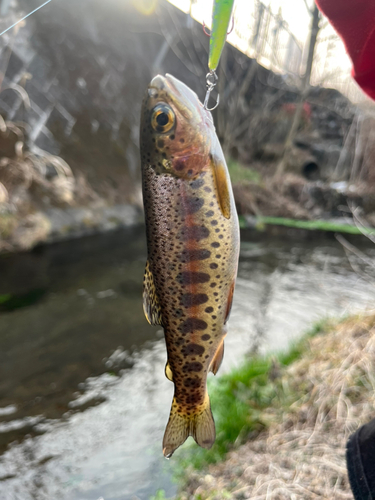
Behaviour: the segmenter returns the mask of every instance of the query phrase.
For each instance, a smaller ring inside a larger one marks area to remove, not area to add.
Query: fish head
[[[215,132],[212,117],[209,111],[205,110],[195,93],[183,83],[167,73],[166,77],[159,75],[154,78],[149,85],[143,102],[140,138],[143,164],[154,169],[159,174],[166,174],[187,179],[194,178],[208,168],[212,138]]]

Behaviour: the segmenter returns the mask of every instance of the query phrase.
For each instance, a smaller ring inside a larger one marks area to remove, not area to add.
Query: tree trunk
[[[315,4],[312,14],[312,19],[311,23],[309,47],[305,73],[302,79],[302,88],[300,98],[297,104],[291,127],[285,142],[283,155],[276,169],[275,176],[276,178],[280,178],[284,173],[288,158],[291,152],[293,144],[301,122],[303,107],[304,102],[308,96],[310,88],[310,82],[314,56],[314,52],[318,35],[319,29],[320,13],[318,8]]]

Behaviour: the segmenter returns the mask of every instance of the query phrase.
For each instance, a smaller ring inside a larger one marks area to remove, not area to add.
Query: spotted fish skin
[[[238,219],[229,178],[223,154],[217,138],[210,113],[203,108],[195,93],[170,75],[155,77],[150,84],[143,102],[141,128],[142,177],[148,251],[143,294],[145,315],[151,324],[159,324],[164,328],[168,357],[166,376],[174,381],[175,389],[171,412],[163,442],[163,452],[168,458],[191,434],[200,446],[210,448],[215,440],[215,429],[206,387],[208,371],[217,372],[223,355],[223,342],[232,301],[238,263],[239,241]],[[168,113],[171,122],[165,125]]]

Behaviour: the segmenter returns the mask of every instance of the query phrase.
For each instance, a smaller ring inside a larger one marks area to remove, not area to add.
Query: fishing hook
[[[207,32],[206,27],[206,25],[204,21],[203,22],[203,32],[204,32],[206,36],[210,37],[211,35],[211,34]],[[232,16],[232,25],[231,29],[227,32],[227,35],[231,34],[234,28],[234,19]]]
[[[209,110],[207,111],[212,111],[218,107],[220,99],[219,93],[217,96],[216,103],[214,107],[212,108],[208,108],[208,104],[210,96],[210,95],[212,91],[216,85],[218,80],[218,76],[214,70],[211,70],[206,76],[206,86],[207,90],[204,102],[204,109]]]
[[[210,37],[211,36],[210,33],[208,33],[206,29],[206,25],[204,21],[203,22],[203,32],[204,32],[206,36]]]

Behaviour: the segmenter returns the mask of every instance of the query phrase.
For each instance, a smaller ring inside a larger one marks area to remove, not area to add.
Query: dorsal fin
[[[225,218],[229,219],[231,215],[230,194],[230,182],[229,177],[226,166],[224,161],[220,159],[215,155],[212,155],[211,160],[212,164],[212,168],[216,186],[216,190],[219,203],[222,213]]]
[[[153,275],[150,269],[149,261],[147,261],[145,271],[143,285],[143,307],[144,313],[148,322],[152,325],[162,325],[162,319],[161,310],[158,298],[156,292]]]

